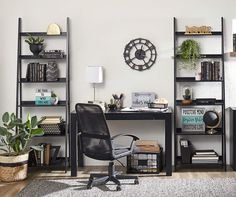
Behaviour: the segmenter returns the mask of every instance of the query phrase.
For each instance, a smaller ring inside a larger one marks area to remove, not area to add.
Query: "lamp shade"
[[[103,81],[103,67],[101,66],[88,66],[87,69],[87,79],[89,83],[102,83]]]
[[[232,34],[236,34],[236,19],[233,19],[232,22]]]

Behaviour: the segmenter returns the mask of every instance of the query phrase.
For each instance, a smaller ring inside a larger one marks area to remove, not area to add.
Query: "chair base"
[[[114,166],[114,162],[109,162],[108,170],[108,174],[90,174],[90,176],[89,181],[87,185],[87,189],[91,189],[93,186],[98,185],[104,185],[108,182],[111,181],[115,183],[117,185],[116,190],[119,191],[121,190],[121,184],[119,180],[130,179],[134,179],[134,184],[139,184],[138,177],[138,176],[120,175],[119,176],[117,172],[115,172]]]

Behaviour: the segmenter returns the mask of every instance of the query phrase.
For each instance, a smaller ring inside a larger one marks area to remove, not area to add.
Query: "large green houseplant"
[[[25,123],[21,119],[16,117],[14,113],[10,114],[7,112],[5,112],[2,117],[2,126],[0,126],[0,150],[6,152],[0,155],[0,180],[5,181],[13,181],[25,179],[27,176],[27,170],[28,156],[31,149],[42,150],[41,146],[31,146],[30,143],[34,136],[40,136],[44,134],[43,129],[37,127],[44,119],[38,120],[36,116],[31,117],[28,113]]]
[[[183,41],[181,45],[178,47],[177,54],[179,55],[180,59],[182,62],[182,68],[189,69],[196,69],[196,64],[197,62],[200,58],[200,46],[198,42],[192,39],[188,39],[184,41]]]

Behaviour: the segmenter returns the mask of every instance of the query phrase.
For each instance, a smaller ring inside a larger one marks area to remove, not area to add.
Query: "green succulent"
[[[33,44],[43,44],[44,40],[42,37],[33,37],[32,35],[28,34],[30,36],[24,41],[30,45]]]

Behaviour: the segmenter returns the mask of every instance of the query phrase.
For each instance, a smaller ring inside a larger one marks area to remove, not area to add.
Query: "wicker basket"
[[[49,135],[61,135],[65,134],[65,123],[63,120],[61,123],[55,124],[41,124],[38,126],[44,130],[44,134]]]
[[[18,181],[23,180],[27,178],[28,159],[29,154],[27,153],[25,154],[16,156],[12,156],[0,155],[0,180],[6,182]]]

